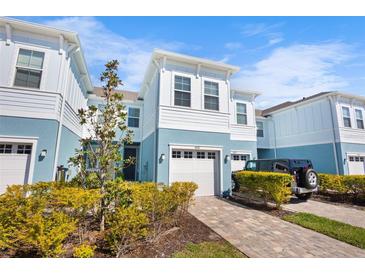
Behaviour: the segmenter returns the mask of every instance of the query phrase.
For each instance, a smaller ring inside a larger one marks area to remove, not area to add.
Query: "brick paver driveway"
[[[214,197],[197,197],[193,205],[189,210],[193,215],[212,229],[248,256],[265,258],[272,257],[365,257],[365,251],[361,249],[336,240],[321,234],[287,222],[262,212]]]
[[[297,199],[293,199],[290,203],[283,206],[283,208],[289,210],[299,212],[306,212],[331,219],[350,224],[356,226],[365,228],[365,210],[356,209],[354,208],[337,205],[311,200],[305,201],[301,201]]]

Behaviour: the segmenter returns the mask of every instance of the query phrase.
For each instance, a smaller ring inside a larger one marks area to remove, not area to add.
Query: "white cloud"
[[[237,42],[227,42],[229,43],[225,43],[224,47],[229,50],[233,50],[242,48],[243,45],[241,43]]]
[[[51,20],[44,23],[56,27],[68,30],[76,31],[79,35],[89,69],[93,67],[93,71],[97,71],[97,75],[92,73],[91,77],[95,85],[100,85],[95,79],[99,79],[99,73],[104,69],[103,65],[108,61],[112,59],[118,59],[120,63],[120,76],[124,84],[123,88],[127,89],[138,90],[139,86],[142,81],[150,57],[154,48],[161,48],[176,51],[186,46],[182,43],[178,42],[168,42],[160,40],[146,39],[130,39],[119,34],[113,32],[95,18],[91,17],[69,17],[67,18]]]
[[[270,25],[263,23],[256,23],[252,24],[247,24],[242,27],[242,29],[241,33],[246,37],[260,36],[266,39],[267,39],[267,43],[259,48],[260,49],[272,46],[281,42],[284,40],[283,35],[282,33],[277,31],[277,29],[284,25],[284,23],[279,23]]]
[[[349,46],[343,43],[337,42],[312,45],[310,44],[300,44],[274,49],[270,56],[253,65],[251,69],[247,69],[240,72],[232,81],[232,86],[238,88],[256,90],[264,94],[258,98],[258,106],[263,108],[288,100],[293,100],[319,92],[343,88],[348,85],[346,80],[334,72],[336,66],[342,64],[351,58],[351,51]]]

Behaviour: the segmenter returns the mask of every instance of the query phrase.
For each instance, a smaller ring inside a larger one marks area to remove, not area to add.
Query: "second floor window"
[[[358,109],[355,110],[356,116],[356,121],[358,130],[359,129],[364,129],[364,125],[363,118],[362,110]]]
[[[174,104],[177,106],[191,107],[191,79],[188,77],[179,76],[175,75],[174,90]]]
[[[138,128],[139,126],[140,109],[138,108],[134,108],[130,107],[128,110],[128,126],[131,127]]]
[[[33,51],[33,50],[20,49],[16,65],[16,73],[14,82],[14,86],[17,86],[31,88],[35,88],[39,89],[42,75],[43,64],[44,58],[44,52]]]
[[[246,104],[242,103],[237,103],[236,106],[236,114],[237,124],[247,125],[247,108]]]
[[[263,122],[256,122],[257,128],[257,137],[264,137],[264,135]]]
[[[342,107],[342,111],[343,119],[344,127],[348,127],[351,128],[351,122],[350,109],[347,107]]]
[[[218,83],[208,81],[204,81],[204,108],[210,110],[219,110],[219,90]]]

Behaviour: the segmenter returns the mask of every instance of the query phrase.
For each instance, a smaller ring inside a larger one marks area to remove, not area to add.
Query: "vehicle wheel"
[[[307,199],[311,198],[312,194],[312,192],[309,193],[295,194],[296,197],[301,200],[309,200]]]
[[[308,169],[306,172],[305,177],[305,188],[310,189],[315,189],[318,185],[318,176],[316,172],[312,169]]]
[[[232,191],[234,192],[238,192],[240,187],[240,185],[233,180],[231,181],[232,185]]]

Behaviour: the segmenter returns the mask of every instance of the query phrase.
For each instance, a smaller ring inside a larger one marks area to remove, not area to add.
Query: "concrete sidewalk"
[[[350,245],[321,234],[282,220],[278,218],[256,210],[231,202],[214,197],[197,197],[189,212],[249,257],[263,258],[290,257],[298,258],[313,257],[331,257],[365,257],[365,250]]]
[[[293,198],[289,204],[283,205],[283,209],[298,212],[305,212],[335,220],[345,223],[360,227],[365,228],[365,210],[362,210],[349,207],[316,201],[310,199],[307,201],[300,201],[299,199]]]

